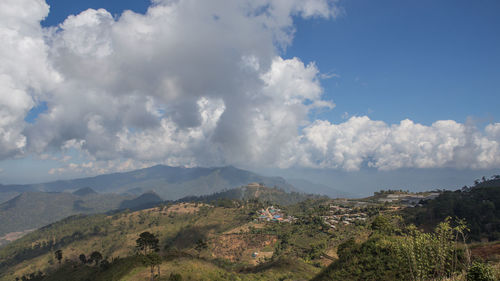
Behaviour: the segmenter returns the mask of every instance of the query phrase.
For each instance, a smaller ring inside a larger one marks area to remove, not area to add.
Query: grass
[[[308,280],[318,273],[320,269],[299,261],[282,261],[271,263],[267,266],[260,267],[251,272],[242,272],[229,270],[217,265],[212,262],[195,258],[189,258],[185,257],[168,261],[161,264],[161,280],[168,280],[168,277],[171,273],[176,274],[181,274],[183,280],[198,280],[202,281],[223,280],[255,281],[260,280]],[[150,272],[149,268],[140,267],[126,275],[122,280],[148,280]]]

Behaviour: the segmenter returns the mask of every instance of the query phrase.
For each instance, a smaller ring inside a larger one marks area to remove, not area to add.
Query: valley
[[[184,198],[178,201],[164,201],[140,210],[119,210],[103,214],[71,216],[29,233],[0,249],[0,280],[26,279],[33,280],[149,280],[151,273],[150,267],[137,247],[137,239],[146,232],[157,238],[159,262],[154,265],[153,280],[351,280],[361,266],[366,280],[398,280],[411,277],[410,266],[398,261],[398,249],[405,249],[404,241],[418,238],[421,232],[413,230],[409,224],[415,211],[423,212],[430,203],[441,198],[422,201],[415,207],[408,207],[405,197],[418,195],[392,196],[402,191],[390,191],[363,199],[334,199],[318,196],[296,195],[258,184],[251,184],[243,187],[206,196]],[[489,262],[498,273],[500,252],[494,239],[485,244],[482,234],[467,248],[473,260]],[[453,257],[466,245],[451,238],[448,243],[450,251],[449,261],[458,264],[454,270],[437,271],[434,267],[427,268],[423,275],[461,276],[465,265],[463,253]],[[450,234],[460,231],[455,220],[444,219],[426,227],[431,235],[441,235],[438,228],[445,227]],[[482,188],[495,193],[500,192],[500,184],[492,180],[488,187],[471,187],[469,192],[485,192]],[[102,256],[97,261],[92,257],[96,251]],[[58,261],[55,251],[61,251],[63,257]],[[389,203],[381,198],[398,198]],[[388,253],[383,259],[379,251]],[[273,198],[279,198],[281,203],[277,203]]]

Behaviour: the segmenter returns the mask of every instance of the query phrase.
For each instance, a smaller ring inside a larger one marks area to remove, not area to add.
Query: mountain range
[[[0,185],[0,216],[0,239],[7,234],[35,229],[72,215],[100,213],[120,209],[129,209],[136,210],[146,206],[150,206],[162,201],[173,201],[192,196],[207,196],[234,199],[241,199],[261,193],[262,198],[267,198],[284,202],[297,202],[308,198],[302,194],[306,189],[299,190],[282,178],[261,176],[252,172],[230,166],[210,168],[189,168],[158,165],[153,167],[127,172],[102,175],[92,177],[36,184],[16,185]],[[274,187],[273,192],[263,192],[258,189],[240,188],[250,183],[256,183],[260,186]],[[317,190],[313,184],[309,183],[313,190]],[[302,181],[300,186],[308,186]],[[323,194],[327,192],[317,192]]]
[[[73,191],[87,186],[100,193],[115,193],[137,195],[153,191],[165,200],[176,200],[183,197],[205,195],[245,185],[252,182],[257,182],[272,187],[276,186],[288,192],[298,190],[281,177],[269,177],[263,176],[231,166],[208,168],[197,167],[193,168],[173,167],[162,165],[157,165],[152,167],[121,173],[115,173],[71,180],[63,180],[45,183],[20,185],[0,185],[0,199],[4,202],[23,192],[32,191],[55,192]]]

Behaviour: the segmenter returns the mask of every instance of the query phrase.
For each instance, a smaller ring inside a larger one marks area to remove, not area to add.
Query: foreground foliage
[[[479,262],[474,262],[469,269],[466,276],[467,280],[468,281],[495,281],[495,278],[494,273],[492,267],[486,264]]]
[[[396,217],[389,218],[383,217],[377,217],[372,224],[373,233],[366,242],[358,243],[351,239],[340,245],[337,252],[340,258],[312,280],[440,280],[446,278],[451,278],[469,267],[470,257],[467,249],[463,249],[460,243],[463,239],[466,228],[463,221],[459,221],[456,226],[452,226],[451,220],[447,219],[439,224],[432,233],[425,233],[412,225],[408,227],[398,227],[397,223],[400,218]]]

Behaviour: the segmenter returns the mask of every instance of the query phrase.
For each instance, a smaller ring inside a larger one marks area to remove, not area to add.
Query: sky
[[[435,187],[457,188],[482,176],[490,176],[500,170],[500,24],[500,2],[493,0],[478,1],[322,0],[272,0],[206,1],[184,0],[122,1],[4,0],[0,7],[0,183],[28,183],[87,176],[164,164],[176,166],[213,166],[232,165],[266,174],[301,177],[342,189],[357,189],[362,193],[390,186],[420,189]]]

